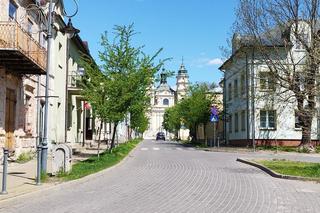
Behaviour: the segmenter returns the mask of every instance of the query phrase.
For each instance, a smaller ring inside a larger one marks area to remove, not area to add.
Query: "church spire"
[[[187,73],[187,71],[184,65],[184,57],[182,57],[182,62],[179,69],[178,74]]]
[[[167,73],[166,75],[165,70],[163,67],[161,74],[160,75],[161,79],[160,84],[166,84],[167,82]]]

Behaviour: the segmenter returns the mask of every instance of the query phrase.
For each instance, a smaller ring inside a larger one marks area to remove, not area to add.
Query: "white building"
[[[181,64],[180,68],[176,77],[177,79],[176,90],[174,90],[168,85],[167,80],[166,74],[161,73],[161,80],[159,86],[156,88],[153,87],[150,94],[151,98],[151,108],[149,114],[149,126],[148,130],[144,134],[144,138],[151,139],[155,139],[158,132],[166,132],[163,126],[163,118],[165,111],[165,109],[173,106],[186,95],[187,90],[189,82],[189,78],[187,70],[185,68],[184,64]],[[188,137],[189,133],[188,130],[180,130],[180,134],[183,138]],[[166,133],[167,137],[170,137],[169,133]]]
[[[252,146],[253,145],[277,145],[296,146],[300,144],[302,134],[298,119],[295,112],[297,108],[296,101],[285,101],[283,100],[293,94],[289,91],[284,93],[280,96],[282,90],[270,76],[270,70],[265,62],[265,57],[250,43],[250,39],[235,34],[232,42],[233,54],[220,68],[224,73],[224,105],[226,121],[224,134],[228,143],[232,145]],[[270,55],[275,54],[281,54],[286,57],[284,60],[292,61],[297,64],[302,63],[306,53],[301,49],[299,43],[293,34],[292,24],[286,32],[288,38],[293,44],[288,46],[283,38],[284,33],[277,29],[272,32],[278,42],[277,49],[280,53],[271,52]],[[319,138],[317,118],[314,118],[312,129],[312,140],[318,141]],[[265,47],[269,47],[266,42]]]

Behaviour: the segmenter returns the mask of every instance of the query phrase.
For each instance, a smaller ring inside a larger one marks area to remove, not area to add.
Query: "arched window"
[[[169,100],[168,99],[164,99],[163,101],[163,105],[169,105]]]

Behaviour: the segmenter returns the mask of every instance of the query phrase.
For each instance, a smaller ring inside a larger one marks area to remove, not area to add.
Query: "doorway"
[[[14,151],[15,144],[15,140],[14,133],[15,128],[16,108],[16,91],[11,89],[6,89],[6,100],[5,119],[5,128],[6,134],[5,147],[9,149],[10,151]]]

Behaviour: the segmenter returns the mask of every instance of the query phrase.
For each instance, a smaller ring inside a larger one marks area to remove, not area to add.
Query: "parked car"
[[[165,140],[165,136],[164,132],[158,132],[156,135],[156,140]]]

